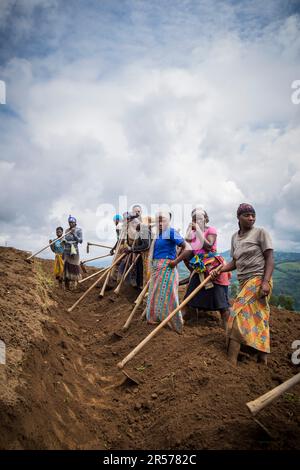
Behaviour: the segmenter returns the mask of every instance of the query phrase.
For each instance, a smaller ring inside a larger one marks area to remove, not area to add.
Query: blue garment
[[[53,250],[55,254],[63,254],[64,250],[64,246],[62,244],[62,240],[57,240],[53,245]]]
[[[163,232],[162,232],[156,240],[155,243],[153,255],[153,259],[169,259],[174,260],[176,257],[176,246],[180,246],[184,243],[184,239],[174,228],[170,228]]]

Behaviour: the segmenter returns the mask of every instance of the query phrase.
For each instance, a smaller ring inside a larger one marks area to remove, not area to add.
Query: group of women
[[[217,230],[209,224],[208,214],[201,207],[197,207],[192,211],[190,224],[184,237],[172,227],[172,213],[162,211],[157,213],[154,220],[150,217],[143,217],[141,205],[133,205],[131,212],[113,217],[116,226],[117,242],[110,252],[120,260],[111,273],[111,281],[118,282],[131,265],[130,275],[126,281],[139,290],[149,281],[146,314],[147,322],[154,325],[167,317],[179,304],[178,291],[179,283],[178,264],[183,261],[190,272],[185,298],[189,298],[187,305],[191,310],[196,309],[220,312],[226,332],[227,349],[229,360],[236,365],[241,344],[258,351],[258,360],[266,363],[270,347],[269,318],[270,311],[268,302],[272,288],[272,274],[274,266],[272,241],[266,229],[254,227],[256,215],[253,206],[243,203],[237,209],[238,229],[231,239],[231,260],[228,264],[217,252]],[[77,225],[75,217],[68,218],[69,226],[63,238],[57,241],[51,246],[55,254],[55,272],[59,282],[65,281],[67,288],[72,281],[76,283],[81,278],[78,244],[82,242],[82,231]],[[239,293],[230,308],[228,289],[232,270],[236,270],[240,288]],[[167,324],[180,334],[183,328],[185,311],[178,311]],[[203,288],[193,295],[194,290],[210,275]],[[62,237],[63,229],[58,227],[57,236]]]
[[[224,260],[217,252],[217,232],[215,228],[208,225],[209,220],[206,212],[200,208],[195,208],[191,214],[192,220],[184,239],[171,225],[171,213],[159,212],[156,216],[156,224],[157,230],[149,252],[150,282],[146,316],[149,323],[156,323],[162,320],[178,306],[178,272],[176,267],[181,261],[185,262],[190,271],[189,281],[185,296],[186,299],[209,274],[212,282],[207,282],[204,288],[189,300],[188,306],[195,309],[208,310],[219,310],[226,328],[227,348],[229,360],[236,365],[241,344],[258,351],[258,359],[266,364],[270,346],[269,319],[270,310],[268,302],[272,288],[272,274],[274,266],[272,240],[265,229],[255,227],[255,209],[249,204],[241,204],[237,209],[238,231],[232,236],[231,247],[231,261],[226,264]],[[228,290],[230,272],[237,269],[237,276],[240,286],[240,290],[230,309]],[[178,332],[182,332],[184,312],[179,311],[168,324]]]

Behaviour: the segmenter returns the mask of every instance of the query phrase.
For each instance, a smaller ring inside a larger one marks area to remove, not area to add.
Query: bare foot
[[[259,363],[263,363],[261,364],[267,365],[267,353],[261,352],[259,352],[257,358],[257,362]]]

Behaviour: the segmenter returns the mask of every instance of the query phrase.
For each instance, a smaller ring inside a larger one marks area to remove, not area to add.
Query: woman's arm
[[[82,230],[78,228],[74,231],[73,236],[74,240],[78,243],[82,243],[83,239],[82,238]]]
[[[177,246],[179,246],[182,248],[179,254],[176,258],[177,259],[172,260],[169,265],[172,268],[176,267],[181,261],[188,258],[193,252],[191,247],[187,242],[183,241],[184,242]]]
[[[270,292],[270,282],[274,268],[274,263],[273,250],[271,249],[266,249],[263,254],[265,259],[265,269],[261,289],[262,296],[268,296]]]
[[[216,241],[217,235],[211,234],[207,236],[207,240],[206,238],[204,238],[203,247],[207,252],[211,251],[211,249]]]
[[[150,248],[151,236],[149,229],[145,226],[141,226],[139,232],[139,236],[138,243],[135,244],[130,251],[135,252],[133,253],[146,251]]]
[[[115,244],[111,249],[110,251],[110,255],[113,255],[117,246],[119,240],[117,240]]]
[[[211,251],[211,249],[216,241],[217,235],[216,233],[212,233],[207,236],[207,238],[204,237],[204,233],[203,232],[197,223],[193,223],[192,225],[196,233],[197,238],[199,239],[202,244],[202,248],[207,252]]]
[[[224,272],[228,272],[232,271],[236,269],[236,264],[234,259],[233,258],[230,262],[222,266],[223,267],[219,270],[217,270],[217,268],[211,271],[210,273],[212,280],[214,280],[218,277],[220,273]]]
[[[190,223],[187,230],[185,237],[185,240],[189,242],[192,241],[193,238],[192,233],[193,228],[192,227],[192,223]]]
[[[192,256],[189,256],[183,260],[184,263],[187,269],[191,272],[193,271],[193,270],[190,265],[189,262],[189,258],[190,260]]]
[[[51,244],[50,247],[50,249],[53,250],[51,251],[55,253],[55,251],[54,244]],[[52,243],[53,240],[49,240],[49,245],[51,243]]]
[[[195,230],[196,236],[196,237],[201,242],[202,248],[205,241],[204,233],[203,232],[197,223],[193,222],[192,225],[192,229]]]

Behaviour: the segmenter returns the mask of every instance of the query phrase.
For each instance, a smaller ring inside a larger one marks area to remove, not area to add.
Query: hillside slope
[[[258,417],[274,436],[272,440],[250,417],[245,404],[300,371],[299,367],[291,363],[291,343],[300,337],[300,316],[288,311],[273,309],[271,322],[272,348],[268,367],[257,364],[252,356],[244,355],[237,369],[226,361],[224,334],[216,314],[202,316],[186,326],[181,336],[165,328],[126,366],[126,370],[140,381],[138,387],[123,381],[124,377],[115,365],[154,328],[140,320],[138,313],[127,333],[121,338],[112,333],[118,331],[131,311],[136,292],[129,290],[123,291],[118,298],[110,290],[101,301],[95,288],[72,314],[66,311],[87,287],[83,284],[77,293],[60,292],[52,281],[52,262],[38,259],[31,265],[24,262],[26,253],[13,249],[0,248],[0,260],[3,267],[0,280],[0,337],[7,345],[7,365],[0,365],[0,448],[9,449],[289,449],[300,448],[300,387],[296,387],[262,412]]]

